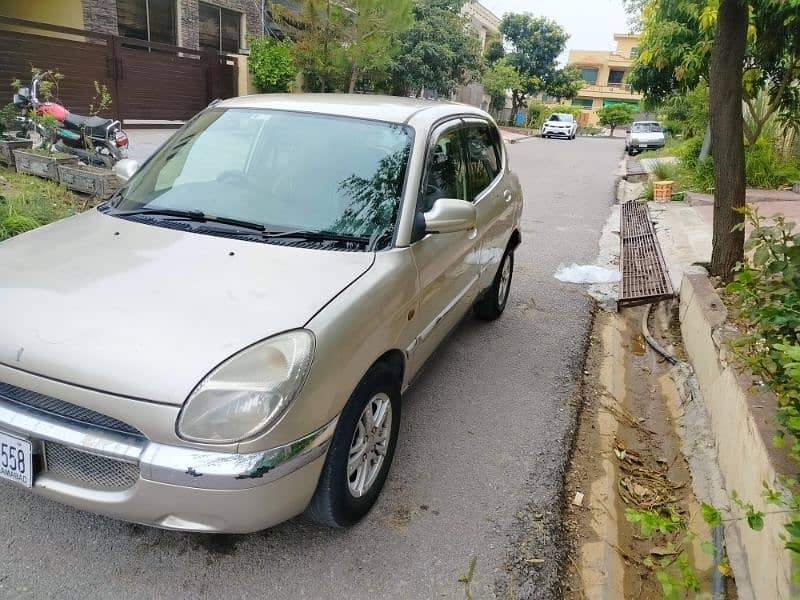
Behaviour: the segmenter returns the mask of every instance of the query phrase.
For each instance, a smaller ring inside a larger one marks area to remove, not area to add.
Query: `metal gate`
[[[108,115],[121,120],[187,120],[215,99],[234,96],[236,91],[237,70],[235,58],[212,51],[198,50],[9,18],[0,17],[0,95],[5,88],[11,94],[10,82],[16,79],[30,82],[32,66],[45,70],[57,70],[65,76],[57,90],[59,100],[75,113],[86,114],[95,95],[94,81],[106,85],[113,96]]]

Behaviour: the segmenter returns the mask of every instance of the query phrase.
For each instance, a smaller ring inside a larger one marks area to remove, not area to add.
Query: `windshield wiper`
[[[367,245],[372,241],[370,237],[357,236],[322,230],[281,230],[275,231],[267,230],[264,224],[207,214],[199,210],[186,210],[163,208],[144,208],[124,211],[116,211],[109,214],[121,217],[140,215],[153,215],[166,216],[191,221],[216,223],[256,231],[265,239],[295,238],[318,241],[328,241],[349,242]]]
[[[265,239],[294,238],[317,241],[327,241],[350,242],[366,245],[370,243],[371,239],[370,237],[341,234],[334,232],[322,230],[290,230],[288,231],[265,231],[262,235]]]
[[[153,215],[166,216],[193,221],[218,223],[265,233],[265,228],[263,224],[220,216],[210,215],[198,210],[186,210],[162,208],[143,208],[139,209],[113,212],[112,215],[121,217],[139,215]]]

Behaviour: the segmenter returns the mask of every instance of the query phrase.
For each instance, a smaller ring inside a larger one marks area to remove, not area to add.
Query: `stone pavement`
[[[695,264],[705,264],[710,262],[711,258],[713,227],[713,197],[699,194],[686,194],[687,202],[650,202],[650,210],[663,251],[672,283],[678,290],[684,270]],[[768,218],[780,213],[789,220],[800,223],[800,194],[781,190],[748,190],[748,204],[758,209],[760,216]],[[750,231],[749,225],[745,231]]]

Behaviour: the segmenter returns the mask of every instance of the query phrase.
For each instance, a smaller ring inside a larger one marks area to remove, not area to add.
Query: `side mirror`
[[[477,214],[475,207],[472,203],[460,199],[444,198],[437,199],[431,209],[423,215],[425,226],[425,233],[448,233],[471,230],[476,226]]]
[[[112,169],[112,171],[118,178],[124,182],[127,182],[130,178],[139,168],[139,163],[134,159],[125,158],[127,159],[122,159],[116,163]]]

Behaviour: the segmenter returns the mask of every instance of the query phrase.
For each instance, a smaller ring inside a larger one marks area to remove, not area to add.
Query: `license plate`
[[[28,487],[32,487],[33,476],[32,453],[32,447],[29,441],[11,436],[4,433],[0,432],[0,479],[6,479]]]

